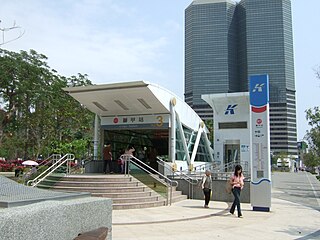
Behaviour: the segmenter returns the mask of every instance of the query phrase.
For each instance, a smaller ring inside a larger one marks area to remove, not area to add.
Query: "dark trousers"
[[[237,217],[242,216],[240,205],[240,198],[241,188],[237,187],[234,187],[232,190],[232,192],[234,196],[234,200],[230,210],[230,214],[231,213],[233,214],[235,210],[235,207],[237,207],[238,215],[239,216]]]
[[[111,172],[112,172],[112,161],[110,160],[104,160],[104,166],[103,170],[104,168],[104,173]]]
[[[211,193],[211,189],[207,188],[204,188],[203,191],[205,198],[205,205],[208,205],[210,200]]]
[[[123,162],[119,160],[118,161],[117,166],[118,170],[118,174],[119,173],[123,174],[124,172],[124,162]]]

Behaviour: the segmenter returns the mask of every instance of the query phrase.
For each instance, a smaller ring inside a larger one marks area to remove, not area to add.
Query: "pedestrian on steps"
[[[104,146],[103,152],[104,168],[104,172],[105,174],[108,173],[106,172],[113,173],[112,164],[112,152],[111,145],[112,144],[108,143]]]

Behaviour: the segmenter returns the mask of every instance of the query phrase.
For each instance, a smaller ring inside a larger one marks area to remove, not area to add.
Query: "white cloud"
[[[165,36],[150,36],[146,39],[143,35],[135,34],[131,31],[127,32],[112,26],[112,22],[118,19],[134,15],[135,10],[119,6],[112,1],[102,1],[97,0],[93,1],[84,0],[71,5],[71,1],[66,1],[64,5],[60,5],[56,2],[46,5],[44,1],[43,5],[38,1],[23,2],[17,9],[15,4],[4,5],[5,12],[9,12],[10,18],[16,16],[19,20],[20,24],[25,27],[26,33],[23,38],[12,44],[6,46],[9,50],[30,49],[34,49],[39,52],[45,54],[49,59],[49,65],[63,75],[77,74],[78,72],[87,73],[93,82],[104,82],[121,80],[125,81],[134,78],[142,79],[146,76],[150,77],[152,74],[159,75],[158,71],[153,64],[157,62],[167,44]],[[32,12],[35,14],[27,14],[27,12]],[[127,25],[134,25],[133,22]],[[138,29],[143,27],[138,25]],[[96,75],[99,79],[95,79]],[[51,8],[54,3],[54,8]]]

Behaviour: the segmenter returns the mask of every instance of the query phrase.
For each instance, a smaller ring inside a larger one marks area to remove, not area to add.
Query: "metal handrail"
[[[54,171],[65,163],[69,161],[73,161],[75,158],[74,154],[66,154],[58,160],[43,172],[37,176],[37,177],[32,180],[29,180],[26,185],[29,186],[35,187],[47,177],[53,173]],[[67,174],[69,173],[70,169],[67,163]]]
[[[157,162],[163,166],[165,168],[169,170],[172,174],[173,176],[174,174],[174,172],[176,171],[174,171],[172,166],[171,166],[166,162],[158,157],[157,158]]]
[[[210,170],[213,172],[215,171],[220,172],[221,172],[220,169],[223,169],[222,173],[223,172],[232,172],[235,166],[236,165],[242,163],[238,161],[234,161],[236,162],[230,162],[226,163],[222,166],[219,166],[213,165],[214,163],[212,165],[208,165],[208,163],[205,163],[194,167],[194,170],[197,171],[197,169]],[[246,161],[244,161],[242,165],[244,173],[245,172],[249,172],[248,169],[248,162]],[[225,169],[229,169],[232,171],[225,171]],[[210,168],[207,168],[208,167]]]
[[[185,177],[181,179],[183,179],[184,180],[191,184],[196,185],[198,182],[198,180],[193,178],[181,171],[174,171],[170,165],[168,165],[168,163],[159,158],[157,158],[158,160],[157,162],[167,169],[171,171],[173,177],[177,176],[181,178],[181,176]],[[194,183],[193,181],[195,180],[196,182]]]
[[[176,175],[180,174],[185,176],[189,176],[192,179],[201,179],[205,170],[210,170],[212,173],[212,177],[216,176],[217,179],[226,179],[231,175],[233,171],[221,171],[219,166],[214,165],[214,162],[213,164],[203,163],[205,164],[198,165],[194,167],[194,171],[186,170],[182,171],[176,171]],[[246,180],[251,178],[250,173],[250,171],[248,171],[248,163],[246,160],[243,165],[243,171],[246,176]],[[226,163],[223,167],[223,169],[230,168],[234,168],[235,164],[234,162],[228,162],[230,163]],[[157,162],[159,163],[163,166],[165,164],[167,164],[163,167],[167,167],[168,170],[167,162],[166,162],[159,158],[156,159],[160,160]],[[173,173],[175,171],[169,170]],[[237,165],[240,162],[236,162]]]
[[[173,179],[176,176],[185,181],[188,183],[188,189],[189,193],[188,196],[190,196],[192,200],[193,198],[193,187],[198,184],[198,179],[193,178],[181,171],[174,171],[170,165],[168,163],[157,157],[158,161],[157,162],[162,166],[167,169],[171,171],[172,173]]]
[[[186,174],[181,171],[179,175],[181,179],[181,175],[182,176],[184,177],[182,179],[189,183],[188,189],[190,198],[193,199],[193,195],[194,191],[193,189],[195,185],[198,185],[199,181],[199,180],[189,176],[189,175]],[[177,172],[176,174],[178,175]],[[191,191],[191,195],[190,193]]]
[[[61,154],[53,154],[51,155],[47,158],[41,161],[42,162],[38,165],[41,166],[45,166],[52,162],[53,161],[58,160],[62,157]]]
[[[38,170],[39,169],[50,164],[51,163],[53,162],[51,161],[59,160],[61,158],[61,154],[53,154],[51,155],[47,158],[46,159],[41,161],[38,166]],[[30,176],[32,175],[33,171],[31,168],[28,172],[24,173],[25,178],[27,176],[31,177]]]
[[[128,154],[124,154],[120,156],[122,157],[122,158],[125,162],[125,174],[130,175],[129,168],[127,173],[126,174],[127,169],[127,164],[132,163],[136,166],[140,168],[144,171],[148,173],[150,176],[158,181],[159,181],[159,180],[164,183],[165,184],[167,188],[167,193],[170,187],[170,197],[169,199],[169,194],[167,194],[167,205],[172,203],[172,188],[173,186],[176,187],[178,186],[178,182],[170,179],[143,162],[137,158],[132,155]],[[162,179],[158,178],[157,178],[153,175],[156,174],[166,180],[164,181],[161,181]],[[134,161],[132,160],[133,158],[134,160]]]
[[[212,171],[216,169],[218,167],[212,164],[215,164],[212,162],[210,166],[210,162],[208,162],[200,165],[198,165],[194,167],[194,171],[198,172],[197,171],[198,168],[200,173],[202,169],[203,171],[204,169],[203,173],[205,170],[210,170]]]
[[[79,160],[79,164],[75,165],[76,166],[71,167],[70,174],[74,173],[78,168],[79,170],[79,167],[83,167],[83,168],[89,163],[93,161],[94,160],[91,156],[89,157],[88,157],[84,159]]]

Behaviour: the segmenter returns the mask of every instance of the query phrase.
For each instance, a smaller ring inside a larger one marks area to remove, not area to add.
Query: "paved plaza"
[[[219,239],[262,239],[260,240],[293,239],[305,240],[312,239],[320,239],[320,205],[319,201],[320,189],[320,182],[313,176],[309,173],[303,172],[297,173],[274,173],[272,177],[273,181],[271,212],[252,212],[250,204],[242,204],[244,218],[237,218],[236,215],[231,215],[228,211],[230,203],[220,202],[210,202],[210,209],[203,208],[203,201],[197,200],[186,200],[173,204],[168,207],[162,207],[142,209],[121,210],[113,211],[113,228],[112,230],[113,240],[126,240],[130,239],[141,240],[155,240],[172,239],[176,240]]]
[[[230,203],[214,201],[210,201],[210,208],[203,208],[204,201],[200,200],[185,200],[168,206],[140,209],[113,210],[112,215],[112,239],[115,240],[173,240],[222,239],[235,239],[240,240],[244,239],[267,240],[283,240],[290,239],[303,240],[320,239],[320,183],[315,176],[307,172],[291,173],[281,173],[277,172],[272,174],[272,204],[270,212],[253,212],[250,204],[241,203],[242,207],[243,218],[238,218],[236,214],[232,215],[229,213]],[[6,196],[10,197],[5,188],[6,184],[2,185],[3,198]],[[30,197],[22,200],[30,201]],[[4,200],[11,202],[12,198]],[[37,192],[37,199],[41,195]],[[14,201],[21,202],[20,198]],[[32,194],[33,199],[36,196]],[[3,183],[7,182],[2,179]]]

